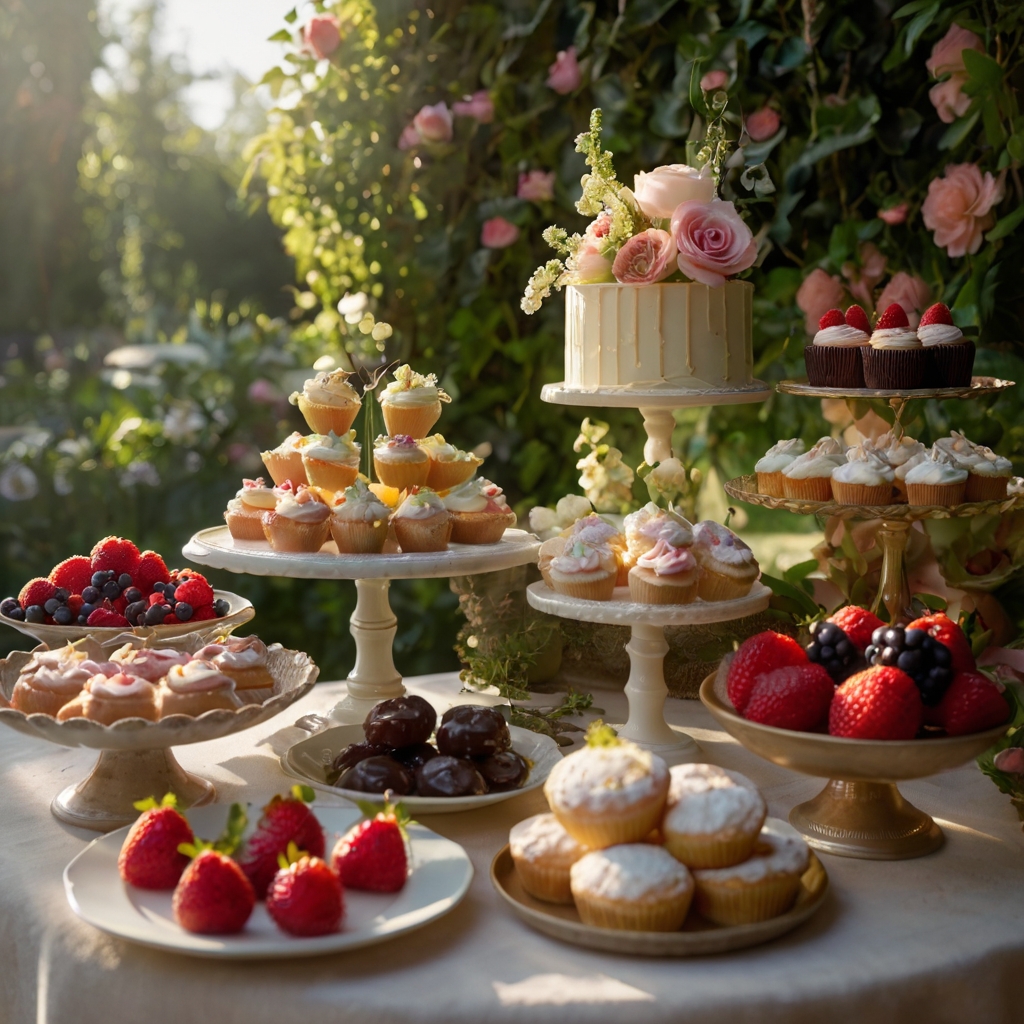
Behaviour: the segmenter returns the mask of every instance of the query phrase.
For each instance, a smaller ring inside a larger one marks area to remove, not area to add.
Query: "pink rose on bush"
[[[844,288],[838,276],[828,274],[820,268],[816,268],[805,278],[796,294],[796,303],[805,316],[805,326],[808,334],[812,335],[818,331],[818,321],[829,309],[841,307],[844,303]]]
[[[412,123],[421,141],[431,143],[447,142],[451,141],[453,133],[452,113],[443,101],[434,105],[424,105],[414,118]]]
[[[461,101],[454,102],[452,109],[455,115],[473,117],[479,124],[488,124],[494,121],[494,106],[490,94],[487,90],[480,90],[465,98]]]
[[[547,172],[540,170],[532,170],[520,174],[518,180],[517,197],[524,200],[535,202],[540,202],[552,200],[554,193],[555,172]]]
[[[481,243],[485,248],[498,249],[510,246],[516,241],[521,231],[517,226],[501,216],[496,216],[484,222],[481,232]]]
[[[944,37],[935,44],[930,57],[926,62],[926,67],[932,77],[939,78],[949,75],[948,79],[933,86],[929,93],[929,97],[943,123],[951,123],[966,112],[972,99],[961,91],[967,80],[966,68],[963,59],[963,50],[968,49],[984,52],[982,40],[974,33],[953,23]]]
[[[651,228],[634,236],[625,242],[616,254],[611,271],[618,283],[639,285],[655,283],[667,277],[675,271],[676,246],[670,233],[659,229]]]
[[[958,164],[946,166],[944,177],[933,179],[929,184],[928,195],[922,206],[922,215],[926,227],[934,232],[933,239],[936,245],[946,248],[949,257],[960,257],[968,253],[974,254],[980,249],[984,233],[996,223],[993,209],[1002,200],[1004,193],[1003,177],[995,178],[988,172],[982,173],[976,164]]]
[[[886,224],[892,226],[903,224],[907,219],[909,208],[909,204],[904,202],[884,209],[878,209],[877,215]]]
[[[749,228],[740,216],[731,202],[718,200],[708,203],[692,200],[679,204],[672,217],[671,234],[677,250],[677,264],[681,272],[690,279],[715,287],[723,285],[726,279],[750,267],[757,257],[757,245]]]
[[[762,142],[772,137],[778,132],[780,125],[780,118],[778,113],[770,107],[764,107],[749,115],[745,123],[747,134],[753,142]]]
[[[1024,747],[1010,747],[996,753],[993,761],[994,767],[1000,771],[1010,774],[1024,774]]]
[[[920,314],[931,304],[931,294],[928,285],[919,277],[902,271],[895,274],[886,285],[878,299],[877,308],[883,310],[893,303],[898,303],[907,314],[910,327],[916,329],[920,319]]]
[[[554,62],[549,67],[549,74],[546,82],[547,86],[560,95],[565,95],[573,92],[579,88],[582,79],[580,67],[577,60],[575,46],[570,46],[567,50],[559,51]]]
[[[332,15],[321,14],[313,16],[303,27],[303,42],[306,48],[318,59],[326,59],[337,49],[341,41],[340,24],[337,18]]]
[[[711,92],[723,88],[727,83],[729,79],[729,72],[717,69],[709,71],[703,75],[700,81],[700,88],[706,92]]]
[[[886,274],[886,258],[872,242],[862,242],[858,248],[859,267],[852,262],[844,263],[840,270],[849,283],[849,291],[867,311],[874,309],[873,290]]]
[[[420,144],[421,140],[418,131],[413,123],[409,123],[403,130],[397,144],[399,149],[404,151]]]

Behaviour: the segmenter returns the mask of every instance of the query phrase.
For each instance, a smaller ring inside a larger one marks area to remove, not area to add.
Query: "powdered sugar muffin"
[[[661,829],[666,849],[681,862],[694,869],[724,867],[741,862],[751,855],[767,813],[766,805],[755,785],[742,775],[707,764],[688,764],[671,767],[669,793]]]
[[[682,928],[694,893],[694,881],[688,870],[665,850],[655,845],[640,843],[620,845],[586,854],[573,865],[570,872],[571,891],[582,922],[591,926],[633,931],[670,932]]]
[[[539,899],[554,903],[571,904],[573,900],[570,884],[570,871],[573,864],[588,851],[568,833],[552,813],[536,815],[518,823],[511,829],[509,843],[511,855],[521,884],[528,893]]]
[[[789,910],[796,899],[801,879],[809,864],[809,851],[806,843],[798,836],[779,831],[769,826],[763,829],[755,845],[753,855],[741,863],[729,867],[694,870],[693,875],[696,884],[695,907],[704,918],[721,925],[739,925],[767,920]]]
[[[707,601],[728,600],[745,596],[760,574],[759,566],[751,549],[734,533],[726,527],[714,521],[707,520],[699,523],[694,527],[694,542],[692,550],[700,569],[698,596]]]
[[[796,438],[776,442],[755,465],[758,493],[778,497],[785,497],[783,474],[783,470],[799,456],[805,452],[805,443],[802,439]]]

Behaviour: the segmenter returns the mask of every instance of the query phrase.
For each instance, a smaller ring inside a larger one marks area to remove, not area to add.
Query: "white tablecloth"
[[[0,737],[0,872],[0,1020],[6,1024],[238,1022],[392,1024],[463,1024],[630,1021],[740,1024],[744,1022],[1013,1023],[1024,1020],[1024,836],[1009,803],[973,765],[901,787],[909,799],[940,821],[948,840],[941,852],[916,861],[876,862],[821,856],[831,878],[831,892],[819,915],[791,935],[760,948],[708,958],[667,960],[612,956],[565,945],[534,932],[504,910],[490,886],[489,864],[515,821],[545,809],[541,793],[526,794],[482,812],[423,817],[425,824],[465,846],[476,868],[472,889],[457,910],[424,930],[362,951],[301,961],[221,963],[152,951],[106,936],[77,919],[65,900],[61,870],[93,835],[60,825],[47,809],[52,795],[87,772],[95,752],[58,748],[5,729]],[[342,684],[320,684],[277,725],[273,722],[221,741],[176,749],[182,765],[215,781],[219,800],[262,802],[292,782],[279,769],[274,747],[304,734],[281,726],[337,701]],[[669,701],[668,718],[697,737],[709,761],[746,773],[763,789],[773,815],[785,818],[792,805],[813,795],[822,783],[764,763],[723,734],[697,702]],[[406,680],[421,692],[455,692],[455,676]],[[622,693],[598,693],[611,721],[623,718]]]

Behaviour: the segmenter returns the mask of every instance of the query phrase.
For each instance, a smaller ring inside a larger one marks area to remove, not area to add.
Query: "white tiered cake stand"
[[[405,688],[393,660],[393,641],[397,631],[397,620],[389,605],[388,592],[391,579],[418,579],[473,575],[505,569],[536,561],[540,542],[531,533],[509,528],[498,543],[486,545],[451,544],[444,552],[360,554],[339,554],[332,540],[316,553],[275,552],[266,541],[241,541],[233,539],[225,526],[199,531],[183,548],[184,557],[199,564],[244,574],[311,579],[355,580],[357,591],[357,605],[350,619],[350,630],[356,645],[356,663],[347,678],[348,695],[330,711],[329,718],[338,723],[362,722],[371,707],[380,701],[405,694]]]

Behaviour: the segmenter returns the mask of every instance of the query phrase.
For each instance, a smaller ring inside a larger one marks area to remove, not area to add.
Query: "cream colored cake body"
[[[691,389],[744,389],[752,386],[752,284],[745,281],[727,281],[722,288],[687,282],[645,285],[595,284],[566,287],[565,382],[568,386],[597,387],[668,384]]]

